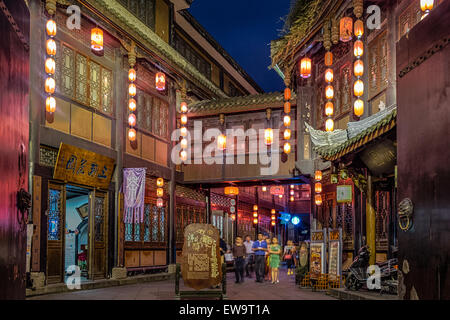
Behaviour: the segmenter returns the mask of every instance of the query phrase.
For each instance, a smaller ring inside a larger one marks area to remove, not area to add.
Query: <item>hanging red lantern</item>
[[[232,221],[235,221],[236,219],[236,215],[235,214],[231,214],[230,216]]]
[[[157,178],[156,183],[158,188],[159,187],[163,187],[164,183],[164,179],[162,178]]]
[[[130,129],[129,129],[128,133],[128,137],[130,141],[135,141],[136,139],[136,130],[132,128]]]
[[[290,140],[291,136],[291,130],[289,129],[285,129],[284,134],[284,139],[286,140]]]
[[[353,25],[353,21],[351,17],[342,17],[340,21],[340,40],[343,42],[347,42],[351,40],[352,39]]]
[[[180,145],[182,149],[186,149],[187,147],[187,139],[183,138],[180,142]]]
[[[217,148],[220,150],[225,150],[226,148],[226,136],[224,134],[220,134],[217,139]]]
[[[56,65],[55,60],[51,58],[47,58],[45,62],[45,72],[50,75],[51,75],[55,73],[55,69]]]
[[[291,119],[289,115],[285,115],[283,119],[283,122],[286,127],[289,127],[291,123]]]
[[[136,100],[132,98],[130,98],[128,104],[129,109],[132,113],[133,112],[136,110]]]
[[[183,149],[180,153],[180,157],[181,161],[185,162],[187,159],[187,152],[184,150]]]
[[[321,193],[322,191],[322,184],[320,182],[316,182],[318,183],[315,183],[315,192],[317,193]]]
[[[322,171],[318,170],[316,171],[315,172],[315,180],[317,181],[321,181],[322,179]]]
[[[258,213],[257,212],[253,212],[253,216],[254,218],[258,218]]]
[[[364,52],[364,46],[362,41],[360,40],[356,40],[354,44],[354,56],[358,58],[362,56]]]
[[[334,95],[334,90],[333,86],[329,85],[325,88],[325,94],[326,98],[330,100],[333,99]]]
[[[165,82],[166,84],[165,74],[161,72],[157,72],[155,76],[155,86],[157,90],[161,91],[165,90]]]
[[[258,206],[255,204],[253,207],[254,212],[255,211],[258,211]]]
[[[45,82],[45,91],[50,94],[53,94],[55,91],[55,80],[53,78],[49,77],[48,77]]]
[[[186,137],[187,135],[187,128],[185,127],[181,127],[180,130],[180,134],[182,137]]]
[[[332,132],[334,129],[334,123],[333,119],[329,118],[330,119],[327,119],[325,123],[325,127],[327,132]]]
[[[355,116],[359,117],[363,115],[364,113],[364,104],[363,100],[359,99],[357,99],[354,103],[354,112]]]
[[[363,95],[364,91],[364,84],[361,80],[357,80],[354,84],[354,95],[357,97],[359,97]]]
[[[325,72],[325,81],[329,83],[333,82],[334,77],[333,70],[334,69],[328,68]]]
[[[93,28],[91,31],[91,49],[95,51],[99,51],[103,50],[103,31],[99,28]]]
[[[333,63],[333,56],[332,52],[328,51],[327,51],[325,55],[325,59],[324,60],[325,66],[331,66]]]
[[[332,102],[327,102],[325,106],[325,112],[326,116],[332,116],[334,113],[334,106]]]
[[[132,84],[129,84],[129,95],[133,97],[136,95],[137,89],[135,84],[134,83],[130,83]]]
[[[184,113],[182,116],[181,114],[180,120],[181,124],[185,125],[187,122],[187,117]]]
[[[284,103],[284,113],[288,114],[288,112],[289,114],[291,110],[291,106],[290,101],[289,103],[288,101]]]
[[[284,153],[289,154],[291,151],[291,146],[289,142],[287,142],[284,144],[283,151],[284,149]]]
[[[319,194],[318,193],[315,197],[315,203],[318,207],[319,206],[322,204],[322,196]]]
[[[361,38],[364,33],[364,24],[362,20],[359,19],[355,22],[354,27],[354,33],[356,37]]]
[[[224,190],[225,195],[238,195],[239,193],[239,189],[238,187],[228,186],[230,187],[225,187]]]
[[[354,62],[354,75],[358,77],[358,76],[362,76],[364,72],[364,65],[362,60],[359,59]]]
[[[157,188],[156,193],[157,197],[163,197],[164,191],[164,189],[162,188]]]
[[[271,221],[271,225],[274,226],[276,225],[276,221]]]
[[[186,102],[181,102],[180,106],[180,110],[182,113],[186,113],[188,111],[187,104]]]
[[[311,60],[310,58],[304,57],[305,58],[301,59],[300,66],[300,74],[302,78],[309,78],[311,75]]]
[[[287,101],[291,100],[291,90],[289,88],[285,88],[284,91],[284,100]]]
[[[56,101],[54,97],[47,97],[46,102],[46,111],[50,113],[51,113],[55,112],[56,108]]]
[[[56,24],[57,23],[53,20],[51,19],[49,20],[48,20],[46,25],[46,29],[48,36],[52,37],[56,36],[57,29]]]
[[[274,215],[276,214],[276,210],[275,209],[271,209],[271,214]]]
[[[48,55],[52,56],[56,55],[56,44],[55,40],[51,39],[48,39],[46,43],[46,51]]]
[[[156,206],[160,208],[164,206],[164,203],[162,198],[158,198],[156,204],[158,205]]]
[[[131,113],[128,118],[128,124],[132,127],[134,127],[136,124],[136,118],[135,114]]]
[[[129,81],[133,82],[135,81],[137,76],[136,75],[136,70],[133,68],[131,68],[128,73],[128,75]]]
[[[258,219],[256,218],[254,219],[253,220],[253,224],[256,224],[254,225],[258,224]]]
[[[265,128],[264,134],[265,144],[267,145],[271,145],[273,141],[273,132],[272,128],[267,128],[266,130]]]

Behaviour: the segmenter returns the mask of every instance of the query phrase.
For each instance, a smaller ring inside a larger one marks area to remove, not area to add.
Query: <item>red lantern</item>
[[[91,31],[91,49],[95,51],[99,51],[103,50],[103,32],[101,29],[97,28],[93,28]]]
[[[131,68],[129,71],[128,76],[129,80],[132,82],[136,80],[136,73],[135,69]]]
[[[289,129],[285,129],[284,134],[284,138],[285,140],[289,140],[291,137],[291,130]]]
[[[274,226],[276,225],[276,221],[271,221],[271,225]]]
[[[284,104],[284,111],[286,114],[290,113],[291,109],[291,105],[290,102],[286,101]]]
[[[316,171],[315,172],[315,180],[317,181],[321,181],[322,179],[322,171],[318,170]]]
[[[165,90],[165,82],[166,84],[165,74],[161,72],[157,72],[155,78],[155,85],[157,90],[161,91]]]
[[[129,102],[128,106],[130,111],[133,112],[136,110],[136,100],[132,98],[128,100],[130,101]]]
[[[291,90],[289,88],[285,88],[284,93],[284,97],[285,101],[287,101],[291,100]]]
[[[325,72],[325,81],[329,83],[333,82],[334,77],[333,70],[330,68],[328,68]]]
[[[52,39],[48,39],[46,43],[46,51],[48,55],[53,56],[51,55],[56,55],[56,44],[55,40]]]
[[[334,112],[334,107],[332,102],[327,102],[325,106],[325,112],[326,116],[332,116]]]
[[[185,102],[181,102],[180,106],[180,110],[182,113],[186,113],[188,109],[187,107],[187,103]]]
[[[136,124],[136,116],[132,113],[131,113],[128,118],[128,122],[131,127],[134,127]]]
[[[50,77],[46,79],[45,84],[45,91],[48,93],[53,94],[55,91],[55,80],[52,78]]]
[[[354,56],[357,57],[361,57],[363,55],[364,51],[364,46],[362,41],[360,40],[356,40],[354,44]]]
[[[47,97],[46,102],[46,111],[50,113],[51,113],[55,112],[56,108],[56,101],[54,97]]]
[[[327,53],[326,51],[325,57],[325,61],[324,61],[326,66],[331,66],[333,63],[333,56],[332,52],[328,51]]]
[[[343,17],[340,21],[340,40],[343,42],[347,42],[351,40],[352,38],[353,26],[353,22],[352,18],[348,17]]]
[[[354,75],[358,77],[358,76],[362,76],[364,72],[364,66],[363,61],[358,59],[354,63]]]
[[[319,194],[318,193],[315,197],[315,203],[318,207],[319,206],[322,204],[322,196]]]
[[[304,57],[305,58],[301,59],[300,66],[300,74],[302,78],[309,78],[311,75],[311,60],[310,58]]]
[[[47,58],[45,62],[45,70],[47,74],[53,74],[55,73],[55,69],[56,63],[55,65],[55,60],[51,58]]]
[[[230,186],[231,187],[225,187],[224,190],[225,195],[238,195],[239,193],[239,189],[238,187],[234,187]]]
[[[364,33],[364,25],[363,21],[358,19],[355,23],[354,26],[354,33],[356,37],[361,38]]]
[[[136,130],[134,129],[130,129],[128,132],[128,136],[130,141],[135,141],[136,139]]]
[[[53,20],[51,19],[47,21],[46,28],[48,36],[52,37],[56,36],[57,27],[56,26],[56,22]]]

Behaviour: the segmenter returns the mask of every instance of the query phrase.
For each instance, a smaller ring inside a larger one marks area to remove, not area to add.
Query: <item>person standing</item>
[[[251,274],[249,272],[249,267],[252,273],[253,270],[254,260],[254,254],[252,249],[253,245],[253,241],[252,241],[250,236],[248,234],[245,239],[244,245],[246,249],[246,253],[245,266],[246,277],[247,277],[251,278]]]
[[[294,265],[293,254],[292,249],[293,251],[293,242],[290,240],[288,240],[287,244],[284,249],[284,255],[283,260],[286,262],[287,266],[287,275],[292,275],[294,274],[293,270],[295,266]]]
[[[265,253],[267,250],[267,245],[266,241],[263,240],[263,234],[259,233],[258,236],[258,240],[253,243],[253,245],[252,249],[255,255],[255,266],[256,282],[263,282],[264,278],[265,257]]]
[[[235,246],[234,246],[232,251],[234,259],[234,263],[235,273],[236,280],[235,283],[240,283],[244,282],[244,266],[246,254],[246,249],[244,245],[241,237],[236,237],[235,242]]]
[[[272,244],[269,247],[270,260],[270,264],[272,279],[272,284],[279,283],[278,275],[279,273],[278,272],[280,261],[281,247],[278,243],[278,239],[274,237],[272,240]]]
[[[266,251],[265,260],[265,267],[264,276],[265,276],[264,280],[269,281],[271,281],[270,255],[268,251]],[[265,240],[267,244],[267,248],[269,249],[271,244],[271,240],[269,237],[265,237]]]

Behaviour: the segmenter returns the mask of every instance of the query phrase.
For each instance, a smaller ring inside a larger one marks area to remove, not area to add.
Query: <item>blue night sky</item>
[[[284,23],[283,19],[289,11],[291,0],[194,0],[189,11],[200,23],[243,68],[256,82],[266,92],[280,91],[284,89],[283,81],[274,70],[269,70],[270,62],[270,41],[278,38]]]

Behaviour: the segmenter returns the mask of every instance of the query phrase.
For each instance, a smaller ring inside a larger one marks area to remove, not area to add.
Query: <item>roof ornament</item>
[[[131,41],[131,43],[128,54],[128,61],[131,68],[133,68],[135,66],[136,62],[136,49],[135,51],[136,46],[134,41]]]
[[[339,40],[339,32],[338,23],[336,19],[332,18],[331,21],[331,39],[333,44],[338,44]]]

